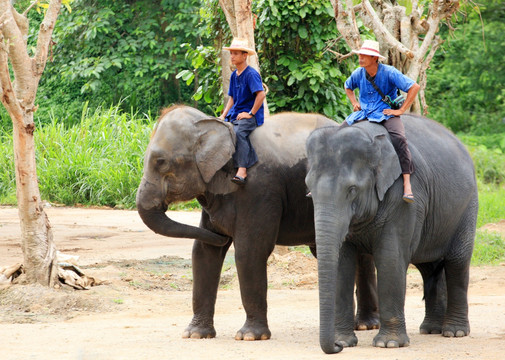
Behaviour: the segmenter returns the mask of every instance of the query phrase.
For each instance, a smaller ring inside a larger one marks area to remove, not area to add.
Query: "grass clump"
[[[478,230],[476,236],[474,249],[472,257],[472,265],[495,265],[505,261],[505,241],[499,233],[486,231],[487,230]]]
[[[150,120],[121,112],[117,106],[106,109],[98,109],[92,114],[84,113],[80,124],[69,128],[55,119],[49,124],[40,127],[36,135],[39,184],[42,197],[48,201],[68,205],[80,204],[87,205],[101,205],[122,208],[134,208],[136,191],[141,179],[143,164],[143,156],[148,143],[151,130]]]

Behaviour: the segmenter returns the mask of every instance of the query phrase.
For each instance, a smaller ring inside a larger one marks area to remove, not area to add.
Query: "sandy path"
[[[234,334],[242,325],[245,319],[236,282],[219,290],[214,324],[218,333],[217,338],[208,340],[185,340],[180,336],[191,319],[191,291],[182,285],[179,291],[172,288],[169,282],[184,278],[191,269],[181,268],[171,270],[170,274],[150,273],[129,265],[166,255],[190,259],[191,241],[180,239],[169,239],[153,234],[143,225],[135,212],[127,211],[56,208],[48,208],[47,212],[52,224],[58,250],[81,256],[79,262],[93,275],[110,282],[87,291],[72,292],[40,290],[40,296],[29,295],[28,304],[20,305],[28,300],[11,289],[24,290],[19,285],[0,292],[0,356],[1,360],[36,359],[242,359],[318,359],[329,358],[318,347],[318,299],[317,286],[295,287],[292,279],[286,287],[275,283],[269,291],[269,323],[272,334],[272,340],[257,342],[234,341]],[[416,271],[409,272],[406,305],[406,320],[411,346],[399,349],[378,349],[370,346],[376,331],[358,332],[359,345],[334,356],[340,359],[400,359],[404,360],[425,359],[505,359],[505,266],[472,268],[469,299],[470,309],[471,335],[464,338],[444,338],[438,335],[421,335],[417,332],[424,313],[419,275]],[[22,261],[16,209],[0,208],[0,266]],[[174,219],[197,225],[199,220],[198,213],[171,213]],[[273,266],[268,268],[270,278],[287,275]],[[131,264],[122,267],[112,261],[129,260]],[[53,303],[45,297],[54,298],[65,293],[58,303]],[[90,310],[82,305],[96,302],[96,309]],[[105,265],[94,268],[98,262]],[[12,302],[19,295],[21,300]]]

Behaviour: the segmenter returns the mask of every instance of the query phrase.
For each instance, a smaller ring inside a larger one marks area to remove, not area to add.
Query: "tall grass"
[[[50,202],[68,205],[101,205],[122,208],[134,208],[136,191],[142,175],[143,156],[149,140],[153,122],[149,117],[121,112],[117,105],[107,109],[99,108],[91,113],[85,106],[80,124],[68,128],[54,117],[50,124],[38,126],[36,133],[36,156],[39,185],[42,198]],[[15,187],[13,180],[14,168],[11,154],[9,163],[4,165],[10,166],[8,172],[2,172],[0,180],[5,191],[0,191],[0,202],[11,203]],[[3,133],[2,145],[10,145],[10,152],[12,151],[12,139]],[[9,151],[3,146],[0,153]]]

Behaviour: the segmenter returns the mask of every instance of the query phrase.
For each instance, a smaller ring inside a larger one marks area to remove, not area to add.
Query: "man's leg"
[[[254,116],[250,119],[246,119],[236,120],[233,122],[236,135],[236,150],[234,156],[233,156],[235,164],[238,169],[236,176],[246,179],[247,175],[247,169],[256,163],[258,159],[255,151],[250,141],[249,136],[251,133],[257,126],[255,117]]]
[[[390,135],[394,148],[398,155],[402,171],[404,183],[404,200],[409,202],[413,201],[413,193],[410,180],[410,175],[413,171],[413,165],[410,152],[405,134],[405,129],[400,117],[393,117],[380,123],[386,128]]]

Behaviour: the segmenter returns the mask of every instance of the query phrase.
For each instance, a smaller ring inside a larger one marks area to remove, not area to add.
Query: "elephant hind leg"
[[[356,287],[357,309],[355,320],[355,330],[367,330],[378,329],[380,325],[378,303],[377,284],[376,279],[375,266],[372,255],[366,254],[358,254],[358,265],[356,271]]]
[[[469,280],[469,266],[466,266],[459,263],[454,265],[448,264],[445,270],[447,286],[447,309],[442,328],[442,335],[446,337],[461,337],[469,335],[470,331],[470,328],[468,316],[468,300],[467,295]],[[468,265],[470,261],[468,260]]]
[[[438,262],[418,264],[415,264],[423,278],[424,285],[425,317],[420,327],[420,334],[442,334],[442,327],[447,305],[447,293],[445,279],[445,274],[443,268],[444,264],[443,260]]]
[[[474,201],[470,203],[461,219],[458,227],[455,232],[451,241],[451,246],[448,250],[445,256],[445,276],[447,287],[447,309],[444,320],[442,331],[442,335],[446,337],[460,337],[469,335],[470,329],[468,314],[468,293],[470,264],[473,250],[476,228],[478,202],[476,194]]]

